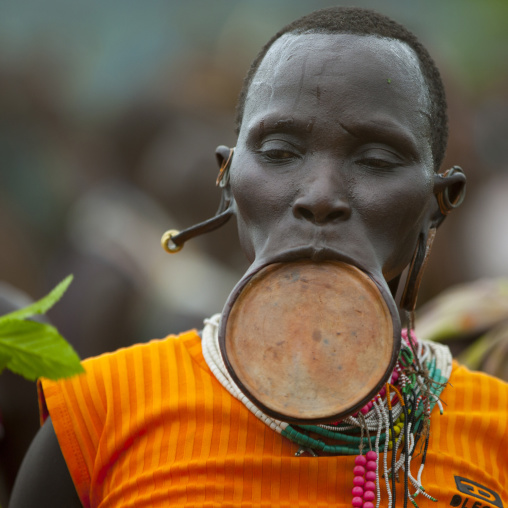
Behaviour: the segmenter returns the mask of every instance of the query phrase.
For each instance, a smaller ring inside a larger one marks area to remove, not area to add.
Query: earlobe
[[[226,187],[229,182],[229,169],[231,164],[234,151],[234,148],[230,148],[223,145],[219,145],[216,150],[216,157],[219,167],[219,173],[217,177],[216,184],[217,186]]]
[[[447,215],[453,210],[461,205],[465,197],[466,177],[462,169],[458,166],[454,166],[441,174],[436,174],[434,178],[434,192],[438,205],[438,209],[434,217],[434,223],[436,227],[440,225]]]
[[[230,154],[231,150],[230,148],[224,145],[220,145],[216,148],[215,153],[216,157],[219,168],[223,165],[224,161],[228,159]]]
[[[422,279],[423,274],[427,264],[435,237],[436,231],[436,227],[431,227],[429,230],[421,234],[411,262],[409,268],[405,285],[401,299],[399,304],[401,308],[410,312],[414,312],[416,305],[417,298]]]

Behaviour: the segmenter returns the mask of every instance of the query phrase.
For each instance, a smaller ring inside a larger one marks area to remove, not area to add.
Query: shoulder
[[[178,358],[201,347],[199,335],[195,329],[184,333],[133,345],[86,359],[82,363],[86,373],[71,378],[54,381],[43,379],[39,380],[39,388],[41,416],[43,422],[56,406],[74,404],[77,410],[84,407],[81,403],[91,401],[100,413],[108,404],[108,398],[114,397],[120,386],[134,382],[134,378],[143,379],[154,369],[165,368],[178,362]],[[58,423],[54,422],[57,433],[59,432]]]
[[[114,362],[126,358],[144,357],[151,355],[163,354],[176,349],[188,349],[200,343],[200,338],[199,334],[195,329],[175,335],[173,334],[161,339],[154,339],[147,342],[139,343],[97,356],[86,359],[82,362],[85,369],[100,364]]]
[[[93,376],[99,377],[103,377],[109,372],[112,376],[120,370],[128,369],[131,374],[142,367],[144,363],[151,360],[154,361],[163,357],[173,356],[180,351],[192,350],[200,346],[200,336],[196,330],[192,330],[176,335],[169,335],[162,339],[155,339],[148,342],[140,343],[109,352],[93,357],[81,361],[86,373],[70,378],[56,381],[52,381],[45,379],[40,380],[45,392],[50,387],[57,385],[61,387],[70,384],[79,384]]]
[[[449,381],[449,386],[443,393],[443,399],[449,408],[444,410],[446,414],[447,409],[460,412],[467,412],[481,416],[485,419],[496,418],[500,424],[504,424],[508,428],[508,383],[502,380],[482,372],[471,371],[465,366],[454,361],[451,375]]]
[[[466,387],[473,390],[491,388],[500,392],[508,393],[508,383],[505,381],[480,371],[473,371],[464,365],[454,360],[453,363],[452,373],[450,379],[450,383],[455,384],[462,387]]]

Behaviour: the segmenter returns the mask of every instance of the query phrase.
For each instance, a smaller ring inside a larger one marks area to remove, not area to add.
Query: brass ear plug
[[[183,243],[179,245],[175,244],[172,239],[175,236],[179,234],[179,230],[173,229],[165,232],[162,236],[161,241],[161,245],[164,250],[169,253],[172,254],[179,252],[183,247]]]

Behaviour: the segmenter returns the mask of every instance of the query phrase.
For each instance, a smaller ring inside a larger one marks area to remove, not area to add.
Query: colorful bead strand
[[[353,470],[354,477],[353,482],[354,486],[352,490],[353,499],[352,500],[352,506],[355,508],[376,508],[373,503],[376,499],[377,459],[378,455],[375,451],[370,451],[364,456],[359,454],[355,459],[355,466]]]

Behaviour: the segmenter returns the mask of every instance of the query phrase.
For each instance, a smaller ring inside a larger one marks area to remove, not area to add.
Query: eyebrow
[[[296,133],[301,132],[311,132],[316,119],[316,117],[312,117],[304,120],[290,116],[285,116],[271,115],[264,118],[255,125],[253,130],[260,135],[267,133],[282,131],[291,133],[292,132]]]

